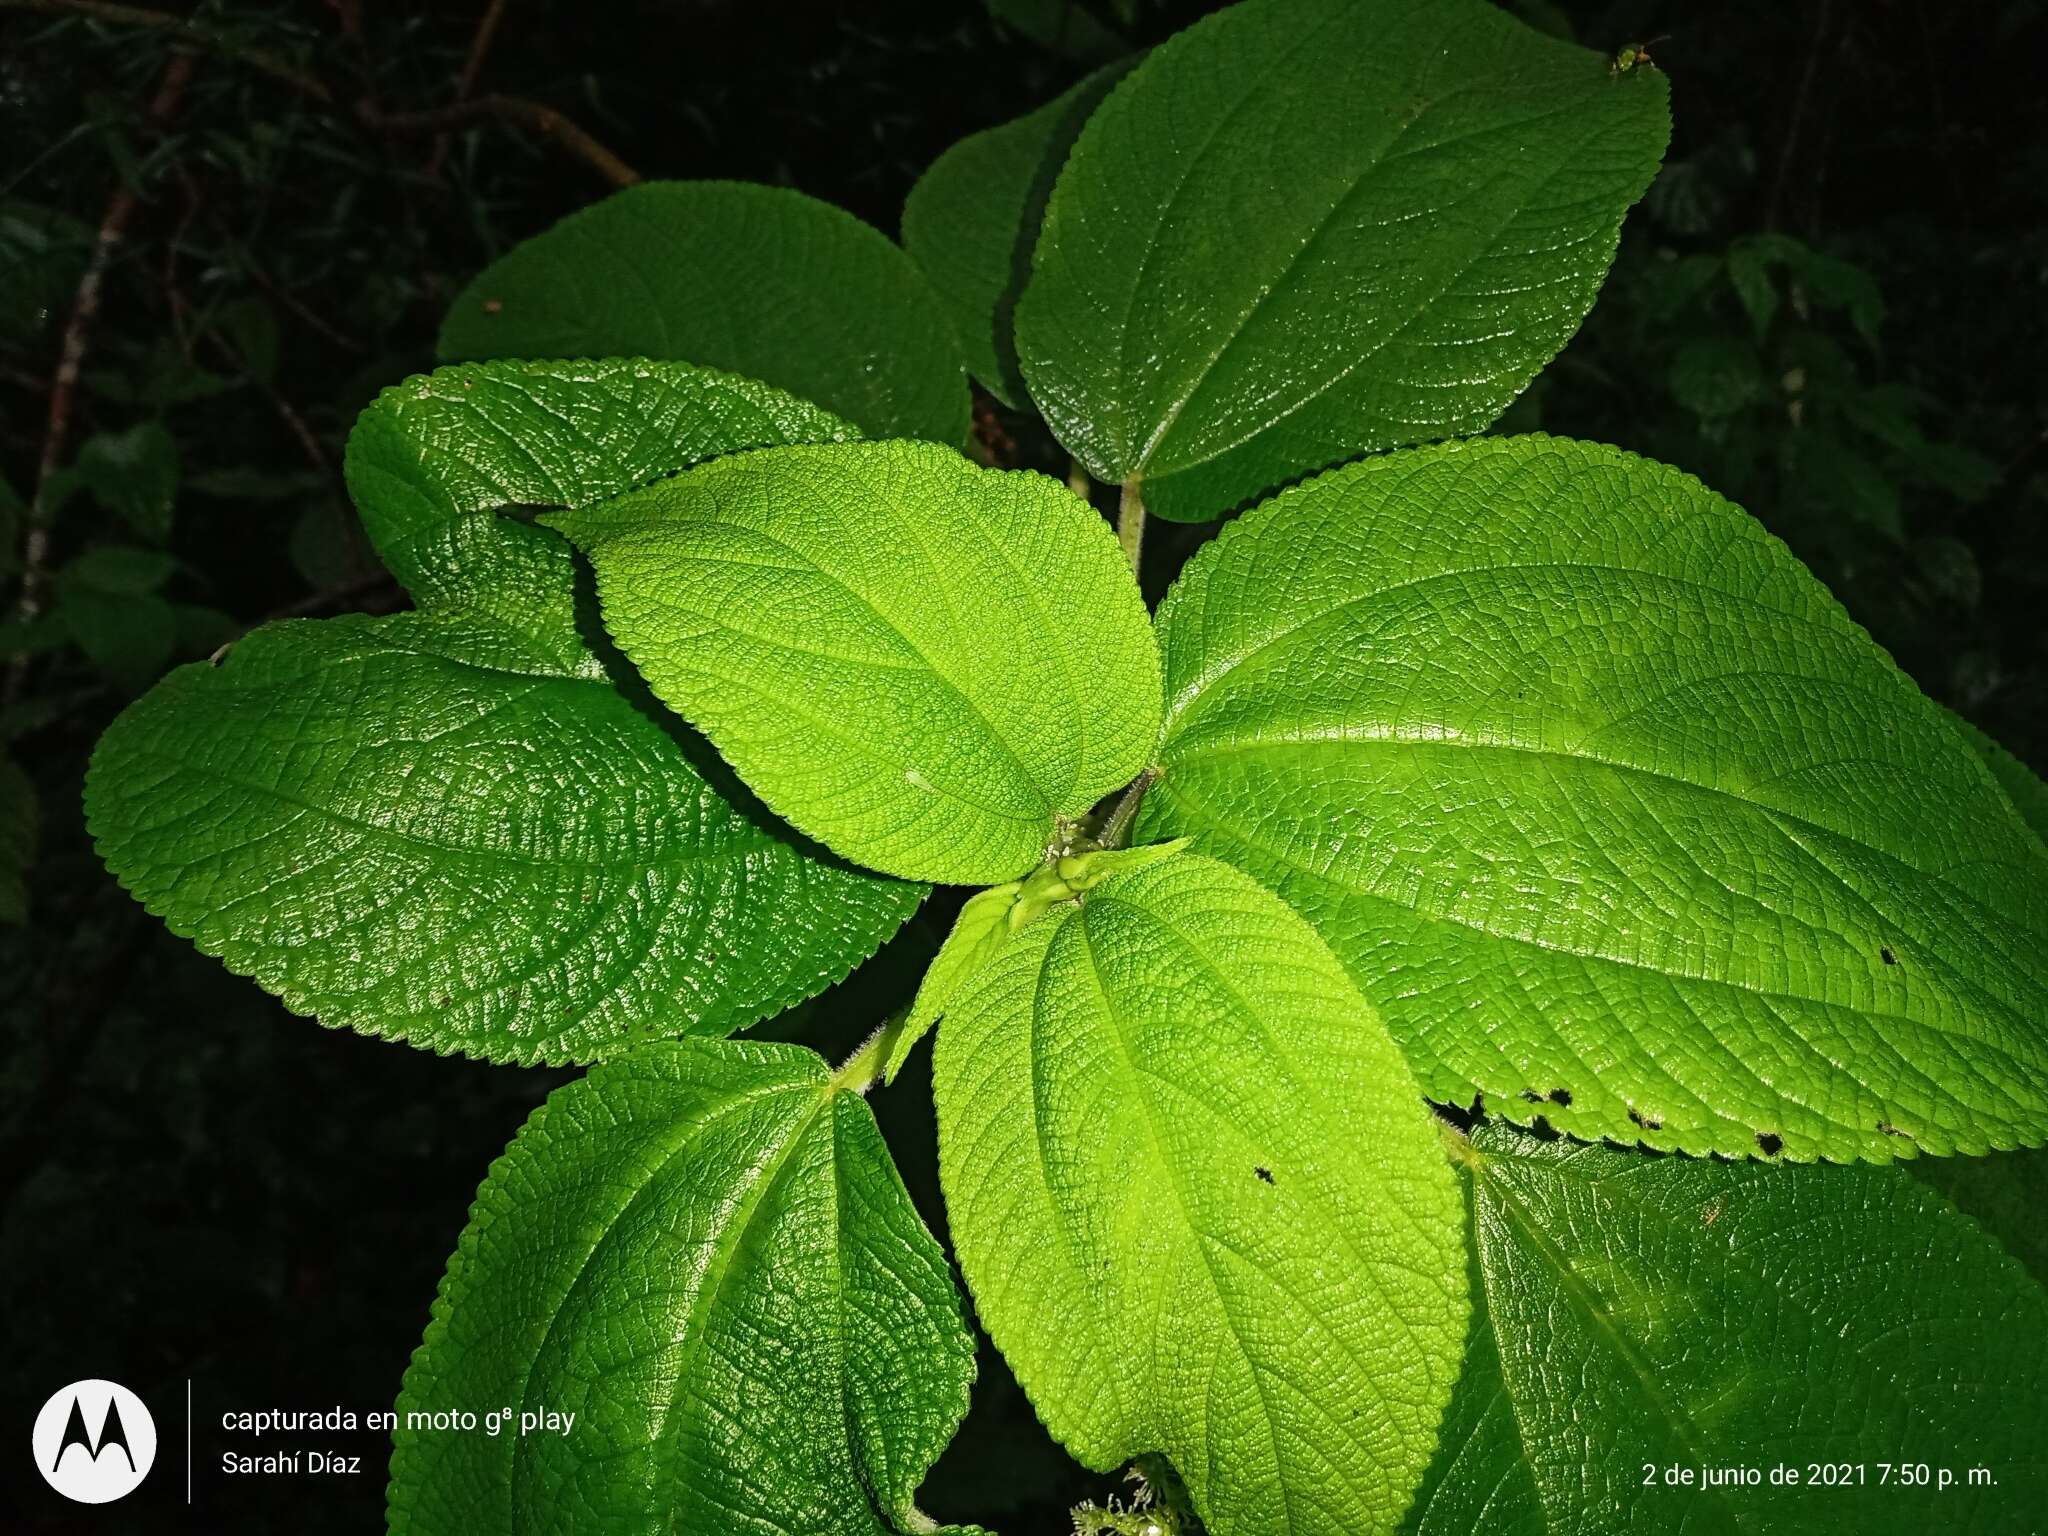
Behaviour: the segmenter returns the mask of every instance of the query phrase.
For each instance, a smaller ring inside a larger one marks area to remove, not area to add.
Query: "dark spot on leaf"
[[[1893,951],[1887,946],[1881,948],[1880,953],[1883,963],[1889,966],[1895,966],[1899,963]]]
[[[1255,1174],[1260,1180],[1269,1185],[1274,1184],[1274,1178],[1269,1169],[1263,1166],[1255,1167]]]
[[[1885,1135],[1912,1139],[1911,1134],[1896,1127],[1887,1121],[1880,1121],[1877,1126],[1878,1130]]]
[[[1765,1156],[1777,1156],[1782,1149],[1783,1144],[1782,1137],[1775,1133],[1767,1132],[1757,1132],[1755,1138],[1757,1146]]]
[[[1548,1096],[1548,1101],[1561,1107],[1569,1107],[1573,1101],[1573,1096],[1569,1090],[1561,1087],[1551,1090]]]
[[[435,1004],[436,1007],[445,1009],[450,1006],[451,999],[447,996],[436,997]]]
[[[1641,1128],[1652,1131],[1661,1130],[1663,1126],[1662,1120],[1656,1117],[1644,1115],[1631,1106],[1628,1111],[1629,1119]]]

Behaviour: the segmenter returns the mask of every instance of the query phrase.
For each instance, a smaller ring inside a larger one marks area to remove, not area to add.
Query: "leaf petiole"
[[[887,1017],[834,1072],[831,1079],[832,1092],[850,1091],[863,1097],[882,1076],[892,1049],[910,1011],[907,1003]]]

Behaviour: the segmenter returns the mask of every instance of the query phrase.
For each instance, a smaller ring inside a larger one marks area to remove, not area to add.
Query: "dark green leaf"
[[[822,406],[876,437],[923,437],[958,446],[966,440],[969,407],[961,356],[943,307],[913,263],[887,238],[837,208],[790,190],[732,182],[651,183],[620,192],[520,245],[481,274],[456,301],[442,329],[438,352],[447,359],[627,357],[674,359],[748,375]]]
[[[382,557],[422,603],[418,613],[268,626],[237,643],[218,664],[182,668],[115,722],[97,751],[87,785],[87,813],[109,867],[172,928],[325,1023],[494,1059],[592,1060],[646,1034],[725,1033],[812,994],[871,952],[914,908],[921,890],[824,862],[751,810],[735,808],[700,768],[703,744],[682,738],[621,665],[592,650],[578,606],[574,553],[548,531],[493,515],[497,508],[601,498],[721,451],[846,433],[844,425],[767,387],[674,364],[616,362],[453,367],[387,391],[350,438],[349,480]]]
[[[1101,481],[1144,480],[1148,507],[1172,518],[1208,518],[1290,479],[1363,451],[1476,430],[1493,420],[1577,328],[1606,273],[1624,213],[1650,182],[1668,135],[1667,89],[1655,69],[1616,78],[1604,57],[1540,35],[1483,0],[1416,6],[1392,0],[1249,0],[1203,21],[1154,51],[1089,118],[1052,195],[1017,319],[1018,348],[1033,397],[1066,447]]]
[[[556,1092],[528,1123],[483,1184],[400,1395],[388,1507],[394,1536],[762,1532],[842,1536],[936,1530],[912,1505],[917,1486],[965,1414],[975,1351],[946,1258],[917,1216],[864,1101],[838,1088],[814,1053],[784,1045],[690,1042],[649,1047]],[[408,1415],[500,1409],[576,1415],[572,1424],[527,1433],[412,1427]]]
[[[1435,1465],[1405,1528],[1413,1536],[1606,1536],[1625,1531],[1833,1536],[1851,1531],[2024,1531],[2048,1490],[2048,1444],[2038,1432],[2048,1408],[2048,1295],[1976,1225],[1899,1169],[1770,1167],[1638,1154],[1536,1138],[1487,1123],[1465,1151],[1481,1290],[1465,1366]],[[1759,1485],[1702,1488],[1703,1474],[1755,1468]],[[1797,1474],[1798,1486],[1770,1480],[1780,1465]],[[1691,1473],[1691,1487],[1666,1481],[1666,1469]],[[1971,1486],[1970,1468],[1985,1467],[1990,1481]]]
[[[1137,60],[1129,60],[1097,71],[1052,102],[1025,117],[969,137],[945,152],[913,187],[903,211],[903,244],[944,302],[965,349],[968,369],[1004,405],[1023,407],[1029,395],[1018,363],[1014,333],[1014,309],[1027,279],[1045,205],[1057,175],[1088,116]]]

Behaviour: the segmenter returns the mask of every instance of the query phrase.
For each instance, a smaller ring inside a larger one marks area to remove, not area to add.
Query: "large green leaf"
[[[1458,1194],[1414,1082],[1377,1018],[1312,931],[1267,891],[1228,866],[1183,853],[1113,877],[1018,932],[952,1000],[939,1030],[934,1069],[943,1185],[954,1241],[981,1318],[1052,1432],[1084,1463],[1103,1470],[1136,1453],[1164,1451],[1184,1477],[1215,1536],[1357,1536],[1392,1528],[1429,1460],[1465,1333],[1466,1292]]]
[[[966,440],[969,402],[959,347],[943,307],[915,265],[886,237],[838,208],[789,189],[725,182],[648,183],[615,194],[526,241],[484,271],[455,302],[442,328],[438,348],[443,359],[645,357],[686,361],[758,378],[836,413],[874,437],[923,437],[958,445]]]
[[[913,1508],[916,1487],[965,1414],[975,1354],[946,1258],[915,1212],[865,1102],[835,1085],[816,1055],[795,1047],[723,1041],[652,1045],[554,1093],[484,1181],[400,1394],[389,1498],[391,1528],[398,1536],[706,1532],[868,1533],[936,1529]],[[566,1427],[490,1434],[407,1417],[499,1409],[576,1415]]]
[[[594,563],[606,624],[658,696],[708,735],[747,783],[779,814],[849,859],[907,878],[980,884],[1015,878],[1040,861],[1058,830],[1146,765],[1159,721],[1158,657],[1141,600],[1107,524],[1062,485],[1041,475],[980,469],[939,445],[898,442],[790,448],[732,457],[617,499],[542,519],[570,535]]]
[[[1309,917],[1385,1015],[1431,1097],[1550,1121],[1563,1130],[1697,1152],[1879,1158],[2038,1144],[2048,1132],[2048,858],[1967,744],[1773,537],[1688,476],[1616,450],[1538,437],[1486,440],[1371,459],[1288,492],[1244,518],[1194,560],[1159,614],[1169,690],[1162,779],[1145,803],[1144,836],[1182,836],[1264,878]]]
[[[108,866],[171,928],[324,1023],[493,1059],[589,1060],[645,1034],[724,1033],[812,994],[873,950],[914,909],[920,890],[822,861],[756,810],[736,809],[692,759],[710,756],[649,701],[630,668],[591,649],[577,605],[575,555],[557,535],[494,515],[500,506],[576,504],[740,447],[846,435],[844,424],[767,387],[671,363],[465,365],[387,390],[350,438],[348,477],[378,551],[422,604],[414,614],[267,625],[211,663],[181,668],[116,720],[96,752],[87,784],[87,814]]]
[[[1941,1192],[1976,1221],[2025,1266],[2038,1283],[2048,1287],[2048,1205],[2048,1149],[2036,1148],[1982,1157],[1918,1159],[1906,1166],[1921,1180]]]
[[[1102,68],[1048,104],[1022,118],[968,137],[944,153],[913,187],[902,212],[903,244],[945,303],[964,348],[969,371],[1000,401],[1015,408],[1026,404],[1028,392],[1018,363],[1013,328],[1015,307],[1029,272],[1045,203],[1068,152],[1090,113],[1136,60]]]
[[[1834,1536],[1849,1531],[2019,1532],[2030,1528],[2048,1491],[2048,1295],[1968,1218],[1899,1169],[1775,1167],[1646,1155],[1535,1137],[1488,1123],[1464,1151],[1473,1211],[1476,1291],[1472,1340],[1435,1464],[1404,1530],[1416,1536],[1606,1536],[1623,1531]],[[1755,1468],[1760,1485],[1702,1487],[1702,1473]],[[1798,1476],[1798,1485],[1771,1481],[1780,1465]],[[1691,1475],[1691,1486],[1665,1481],[1671,1468]]]
[[[1147,505],[1172,518],[1204,518],[1354,453],[1477,430],[1492,421],[1579,326],[1611,262],[1623,214],[1651,181],[1669,133],[1667,87],[1654,69],[1616,78],[1600,56],[1537,33],[1482,0],[1249,0],[1202,22],[1156,50],[1089,119],[1053,191],[1017,318],[1017,342],[1032,395],[1062,441],[1099,480],[1144,479]]]
[[[2035,772],[1991,737],[1960,717],[1951,715],[1954,724],[2006,792],[2020,816],[2039,837],[2048,840],[2048,787]]]

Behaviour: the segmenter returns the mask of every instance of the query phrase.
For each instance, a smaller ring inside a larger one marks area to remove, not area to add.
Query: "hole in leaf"
[[[1631,1121],[1641,1128],[1652,1131],[1661,1130],[1663,1126],[1662,1119],[1652,1116],[1646,1116],[1631,1106],[1628,1110],[1628,1115]]]
[[[1883,963],[1888,966],[1895,966],[1899,963],[1896,956],[1889,946],[1881,947],[1880,953]]]
[[[1548,1096],[1548,1101],[1561,1107],[1569,1107],[1573,1101],[1573,1096],[1569,1090],[1561,1087],[1551,1090]]]
[[[1526,1089],[1521,1091],[1520,1098],[1529,1103],[1536,1104],[1544,1102],[1543,1096],[1532,1090]]]
[[[1255,1174],[1262,1181],[1268,1185],[1273,1185],[1275,1181],[1270,1170],[1263,1166],[1255,1167]]]
[[[1765,1156],[1777,1156],[1782,1149],[1783,1144],[1782,1137],[1775,1133],[1767,1132],[1757,1132],[1755,1138],[1757,1146]]]

